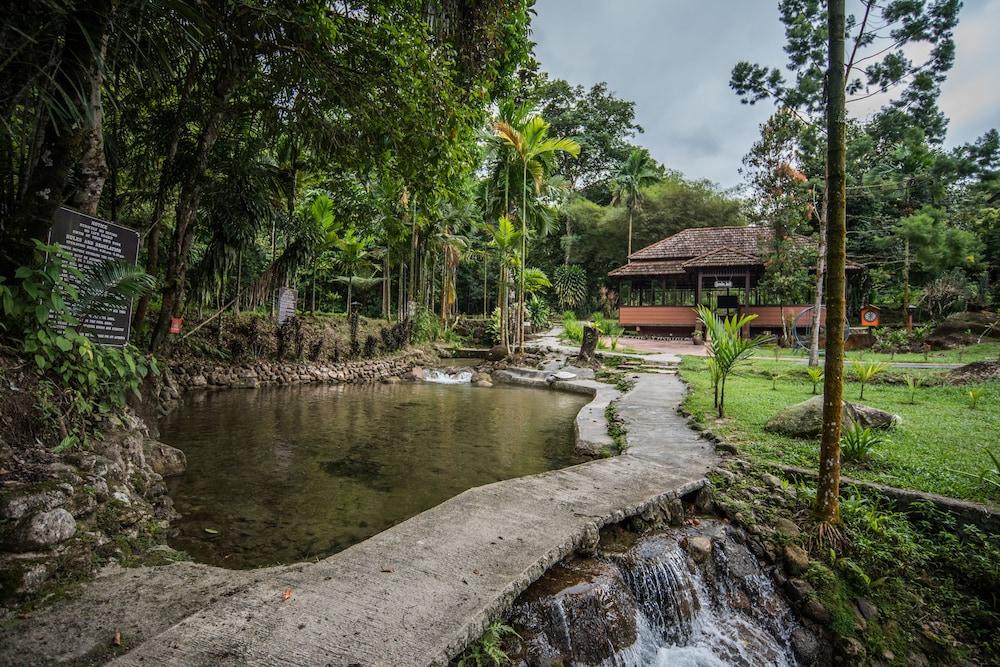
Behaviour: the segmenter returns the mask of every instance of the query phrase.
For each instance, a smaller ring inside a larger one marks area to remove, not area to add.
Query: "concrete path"
[[[128,621],[121,638],[128,649],[112,665],[442,665],[480,634],[488,623],[503,613],[513,599],[549,567],[595,537],[600,528],[700,488],[707,470],[717,461],[711,446],[691,432],[676,410],[686,388],[675,375],[639,375],[636,387],[619,400],[619,410],[629,431],[627,454],[565,469],[476,487],[342,552],[318,562],[251,572],[232,572],[190,564],[121,572],[130,585],[114,580],[90,585],[80,598],[36,613],[34,621],[14,623],[0,630],[0,662],[13,662],[36,655],[39,663],[108,647],[115,623]],[[75,647],[59,647],[58,631],[75,617]],[[184,580],[197,597],[170,589]],[[211,593],[196,583],[212,579]]]

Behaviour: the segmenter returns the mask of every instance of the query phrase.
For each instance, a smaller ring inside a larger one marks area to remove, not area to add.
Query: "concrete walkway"
[[[191,564],[123,571],[88,586],[80,597],[35,613],[34,620],[16,622],[0,630],[0,662],[52,662],[107,648],[117,628],[127,651],[112,663],[118,665],[443,665],[504,611],[514,598],[553,564],[594,539],[600,528],[700,488],[716,459],[712,447],[689,430],[676,408],[686,389],[676,375],[639,375],[636,387],[619,400],[619,410],[629,431],[627,453],[561,470],[495,483],[468,491],[344,551],[316,563],[247,572],[233,572]]]

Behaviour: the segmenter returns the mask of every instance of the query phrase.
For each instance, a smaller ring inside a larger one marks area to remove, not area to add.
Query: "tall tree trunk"
[[[524,329],[523,325],[524,319],[525,295],[525,278],[527,243],[527,162],[523,162],[522,207],[521,213],[522,227],[520,269],[518,297],[517,320],[516,324],[518,351],[519,355],[524,353]]]
[[[383,261],[382,301],[382,316],[384,320],[388,320],[390,316],[391,278],[389,258],[387,248]]]
[[[229,99],[237,83],[239,70],[234,67],[223,66],[213,86],[213,103],[200,134],[194,155],[195,159],[183,176],[180,195],[175,210],[175,225],[162,295],[162,305],[153,333],[150,350],[155,352],[165,340],[171,317],[180,315],[183,308],[183,291],[185,284],[187,265],[194,236],[194,224],[198,209],[210,153],[219,135],[225,117]]]
[[[632,206],[628,206],[628,230],[627,253],[627,259],[632,253],[632,239],[633,217],[633,211]]]
[[[186,73],[184,83],[179,93],[173,130],[160,171],[156,197],[150,223],[147,229],[147,251],[146,272],[156,277],[159,269],[159,260],[160,238],[170,180],[173,176],[173,168],[179,144],[185,125],[181,119],[194,85],[199,67],[197,59],[193,58]],[[133,328],[140,329],[145,320],[151,295],[147,293],[140,297],[133,319]]]
[[[234,301],[234,310],[236,315],[240,314],[242,295],[242,258],[243,250],[241,247],[238,252],[236,295]]]
[[[485,320],[488,316],[488,302],[487,291],[488,287],[487,283],[488,267],[488,255],[484,254],[483,261],[483,316]],[[470,305],[470,313],[471,311],[471,303]]]
[[[445,250],[442,265],[442,285],[441,289],[440,316],[441,321],[445,329],[447,329],[448,321],[448,311],[447,313],[449,271],[447,250]]]
[[[95,78],[103,67],[100,49],[108,30],[112,8],[112,0],[97,0],[80,4],[65,20],[65,31],[59,64],[54,74],[54,89],[62,91],[66,108],[51,109],[45,119],[34,164],[25,183],[15,216],[3,230],[3,242],[0,246],[0,275],[12,276],[17,266],[30,264],[34,254],[33,239],[45,240],[56,209],[62,204],[71,170],[76,160],[85,128],[80,119],[86,117]]]
[[[828,0],[829,69],[827,75],[828,100],[827,105],[828,168],[827,191],[829,196],[827,254],[827,326],[824,386],[823,422],[815,514],[820,523],[832,525],[840,522],[839,488],[840,484],[840,443],[842,420],[845,299],[846,229],[846,130],[844,50],[845,0]]]
[[[96,216],[104,186],[109,172],[104,148],[103,125],[103,106],[102,97],[108,36],[106,32],[99,39],[98,53],[86,100],[85,127],[81,140],[81,152],[77,169],[77,189],[71,200],[71,205],[85,214]]]
[[[909,316],[910,296],[910,242],[909,238],[904,238],[903,262],[902,275],[903,288],[902,301],[902,314],[908,330],[912,330],[911,322]]]
[[[826,271],[827,224],[828,206],[828,191],[824,186],[824,191],[819,218],[819,236],[814,307],[812,315],[812,322],[809,363],[810,366],[819,366],[819,359],[820,328],[822,321],[822,312],[824,288],[824,282]]]

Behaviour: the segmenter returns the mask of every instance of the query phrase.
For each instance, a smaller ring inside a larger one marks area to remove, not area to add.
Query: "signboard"
[[[715,288],[733,288],[733,280],[715,280],[714,285]]]
[[[295,312],[297,296],[297,290],[287,287],[282,287],[278,289],[277,323],[280,327],[288,318],[294,316]]]
[[[717,298],[717,307],[720,309],[735,309],[739,307],[738,299],[738,295],[719,295]]]
[[[123,261],[135,267],[137,261],[139,245],[139,233],[135,230],[90,216],[61,206],[55,213],[48,240],[50,244],[57,243],[72,256],[70,264],[85,274],[89,268],[110,261]],[[92,341],[104,345],[124,347],[128,342],[130,333],[132,306],[131,302],[106,311],[87,315],[81,319],[78,331]],[[64,270],[63,279],[68,283],[76,285],[80,282],[72,273]],[[61,322],[56,328],[64,329],[67,323]]]

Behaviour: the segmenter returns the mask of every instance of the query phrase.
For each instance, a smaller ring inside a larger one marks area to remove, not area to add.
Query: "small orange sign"
[[[183,322],[183,318],[175,317],[170,319],[169,333],[173,335],[180,334]]]
[[[864,327],[876,327],[880,325],[880,308],[869,304],[862,307],[860,313],[860,324]]]

